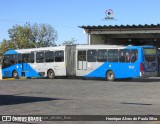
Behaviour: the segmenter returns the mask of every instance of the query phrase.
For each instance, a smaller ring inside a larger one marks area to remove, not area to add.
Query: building
[[[102,44],[119,45],[153,45],[158,47],[156,48],[160,48],[160,24],[155,25],[153,24],[149,25],[145,24],[146,25],[123,25],[117,26],[119,25],[111,26],[112,25],[106,26],[107,25],[99,26],[81,26],[79,27],[84,29],[84,30],[87,34],[87,38],[88,44]]]

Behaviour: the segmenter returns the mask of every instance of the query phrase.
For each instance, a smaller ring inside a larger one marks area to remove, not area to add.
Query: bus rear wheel
[[[12,77],[16,79],[18,78],[18,72],[17,71],[13,71],[12,73]]]
[[[53,70],[49,70],[47,74],[47,77],[50,79],[54,79],[55,77],[54,71]]]
[[[114,81],[115,80],[115,76],[113,72],[114,71],[108,71],[106,77],[108,81]]]

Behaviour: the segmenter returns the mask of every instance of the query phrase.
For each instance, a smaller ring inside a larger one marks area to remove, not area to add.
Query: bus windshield
[[[6,68],[17,63],[17,55],[16,54],[13,54],[9,55],[4,55],[3,58],[2,68]]]
[[[156,60],[156,49],[154,48],[144,48],[144,56],[146,61],[148,62],[152,62]]]

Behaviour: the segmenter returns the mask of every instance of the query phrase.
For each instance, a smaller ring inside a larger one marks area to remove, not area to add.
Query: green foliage
[[[27,24],[23,26],[16,25],[14,26],[10,29],[8,31],[9,36],[11,40],[10,40],[13,47],[14,48],[18,48],[16,49],[21,48],[28,48],[33,47],[32,42],[32,32],[28,24]]]
[[[58,36],[57,32],[51,25],[47,24],[39,24],[39,25],[35,23],[31,28],[33,36],[33,39],[32,40],[36,46],[37,47],[43,47],[54,46],[56,45],[55,42],[57,39],[57,34]]]
[[[2,53],[10,49],[14,49],[15,48],[12,42],[9,40],[4,39],[0,46],[0,53]]]
[[[65,41],[61,44],[65,45],[74,45],[77,40],[75,38],[71,38],[71,40]]]
[[[57,39],[57,33],[56,31],[51,25],[47,24],[39,24],[39,25],[36,23],[32,25],[31,25],[28,23],[26,23],[26,24],[22,26],[18,25],[14,25],[10,30],[9,28],[8,32],[10,40],[7,40],[5,39],[1,42],[0,49],[1,52],[4,52],[10,49],[21,49],[26,48],[43,47],[54,46]]]

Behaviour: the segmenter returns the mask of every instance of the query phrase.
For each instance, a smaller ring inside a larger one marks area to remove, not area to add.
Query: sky
[[[103,25],[129,25],[159,24],[160,22],[160,0],[0,0],[0,43],[4,39],[9,39],[8,34],[8,30],[17,24],[23,26],[27,22],[32,24],[36,23],[40,24],[43,23],[52,25],[58,33],[58,39],[55,43],[58,45],[62,44],[65,41],[75,38],[77,44],[87,44],[87,34],[85,34],[82,28],[79,28],[79,26],[86,26],[90,25],[91,26],[96,25],[94,26]],[[106,18],[105,11],[109,9],[113,10],[115,20],[110,21],[104,20],[105,16]]]

